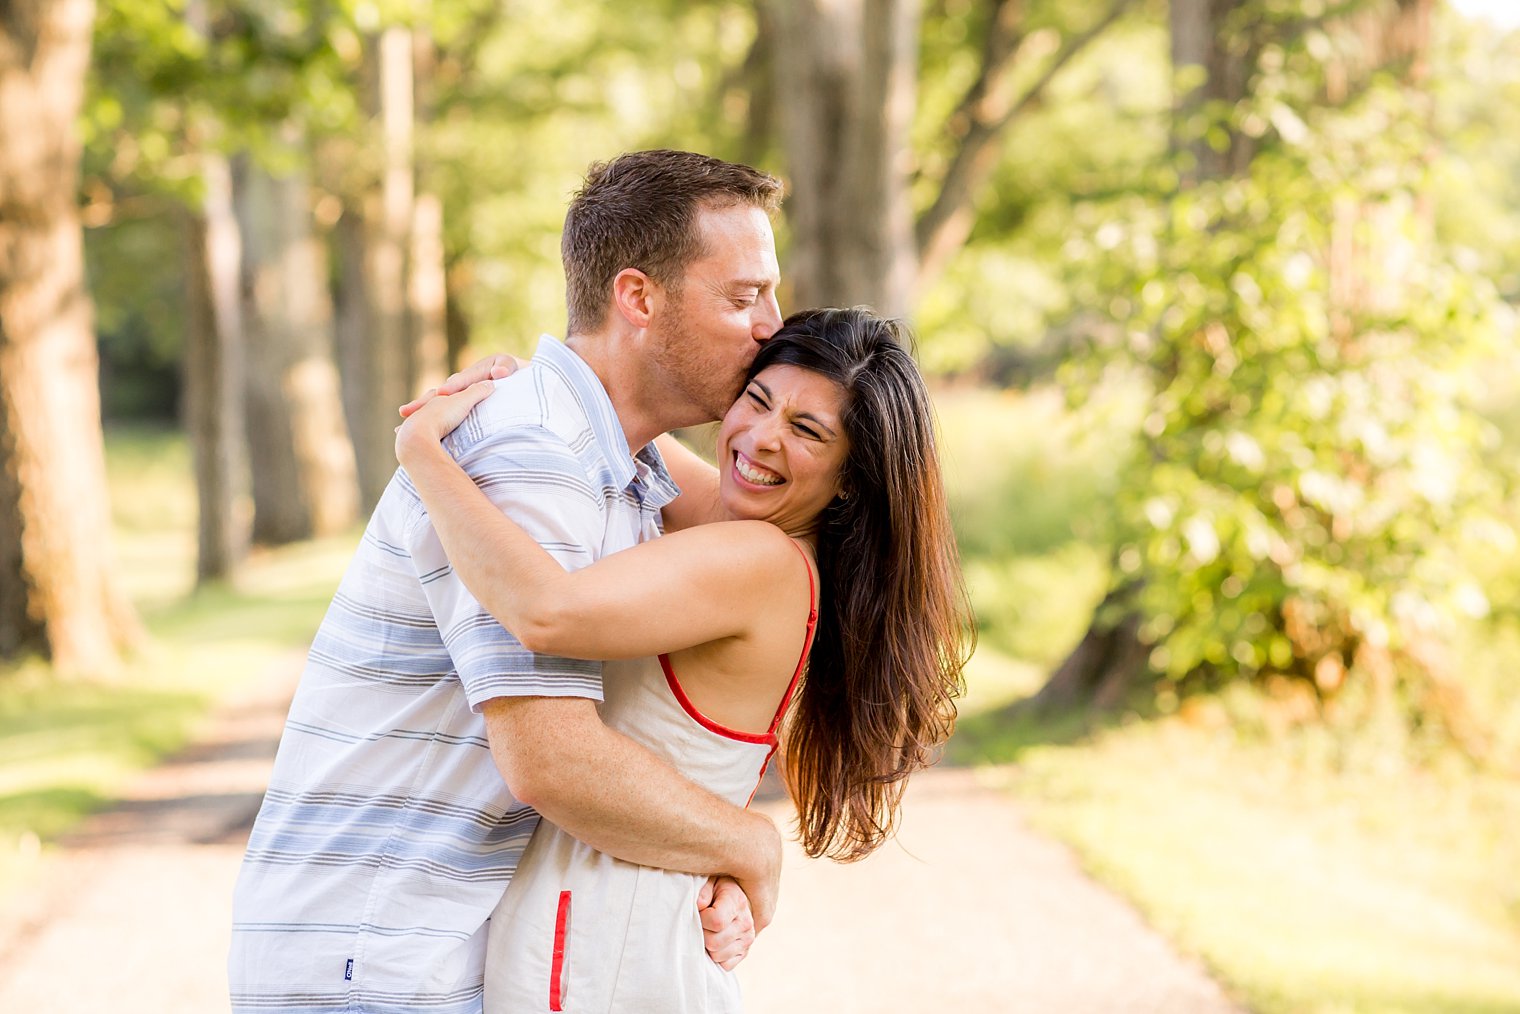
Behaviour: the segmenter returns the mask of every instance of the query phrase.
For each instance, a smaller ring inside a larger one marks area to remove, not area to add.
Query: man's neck
[[[567,335],[565,343],[596,375],[609,397],[631,451],[635,453],[667,430],[687,423],[672,417],[669,390],[662,388],[652,376],[640,352],[631,348],[616,334]]]

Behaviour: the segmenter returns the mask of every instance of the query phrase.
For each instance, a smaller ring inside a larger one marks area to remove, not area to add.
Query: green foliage
[[[1498,434],[1472,407],[1477,370],[1513,331],[1513,317],[1488,279],[1472,271],[1469,257],[1436,234],[1426,202],[1444,166],[1420,96],[1384,81],[1340,109],[1315,101],[1313,45],[1268,53],[1251,99],[1226,120],[1261,146],[1245,176],[1201,182],[1160,203],[1137,198],[1085,212],[1066,253],[1093,269],[1085,293],[1094,304],[1105,298],[1118,323],[1105,352],[1144,368],[1154,392],[1120,497],[1116,560],[1121,581],[1133,583],[1154,670],[1167,683],[1292,675],[1365,714],[1403,706],[1408,723],[1447,720],[1447,731],[1464,737],[1461,710],[1442,700],[1453,677],[1437,653],[1460,620],[1490,607],[1463,554],[1512,552],[1516,539],[1502,512],[1503,477],[1487,465]]]
[[[978,195],[972,236],[941,277],[922,292],[915,316],[923,341],[924,365],[935,372],[979,376],[1000,384],[1021,384],[1048,377],[1062,358],[1083,352],[1083,339],[1107,303],[1085,304],[1063,265],[1062,248],[1074,230],[1088,227],[1076,217],[1084,206],[1105,205],[1126,194],[1157,195],[1153,166],[1167,154],[1166,116],[1171,99],[1165,26],[1154,10],[1138,4],[1136,14],[1103,33],[1051,82],[1045,101],[1018,115],[999,142],[997,166],[985,191]],[[921,60],[920,109],[913,137],[919,170],[913,196],[920,211],[929,202],[957,136],[944,123],[973,76],[986,17],[985,5],[946,3],[947,15],[928,17]],[[1026,86],[1047,61],[1057,32],[1092,23],[1099,4],[1028,4],[1030,36],[1016,66],[1016,86]]]

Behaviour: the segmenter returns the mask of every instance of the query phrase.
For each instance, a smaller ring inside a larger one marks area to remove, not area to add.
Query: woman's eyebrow
[[[821,419],[811,412],[798,412],[796,418],[809,420],[825,431],[831,437],[837,437],[837,432]],[[774,397],[770,389],[757,379],[751,379],[750,384],[760,389],[768,401],[773,401]]]
[[[797,414],[797,418],[808,420],[814,423],[831,437],[837,437],[836,432],[819,418],[811,413],[805,412],[801,412]]]

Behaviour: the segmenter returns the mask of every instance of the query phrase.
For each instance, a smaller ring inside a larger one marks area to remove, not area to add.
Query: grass
[[[36,659],[0,669],[0,897],[33,874],[46,857],[48,844],[88,814],[116,796],[130,777],[185,745],[215,699],[291,658],[310,639],[351,552],[356,535],[255,553],[235,585],[194,590],[194,496],[184,441],[169,431],[135,428],[107,433],[108,474],[113,500],[115,547],[123,578],[149,629],[150,641],[121,672],[109,678],[59,680]]]
[[[993,768],[995,777],[1024,802],[1036,826],[1072,844],[1092,874],[1135,902],[1152,923],[1185,951],[1197,954],[1255,1012],[1351,1013],[1520,1011],[1520,783],[1470,771],[1334,771],[1304,758],[1303,744],[1241,741],[1226,724],[1196,728],[1181,718],[1116,726],[1067,743],[1026,743],[1016,764]]]

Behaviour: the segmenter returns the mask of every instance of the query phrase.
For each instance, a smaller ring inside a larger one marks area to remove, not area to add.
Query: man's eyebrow
[[[769,287],[773,284],[773,280],[769,279],[739,279],[731,282],[730,285],[734,288],[753,288],[763,290]]]

